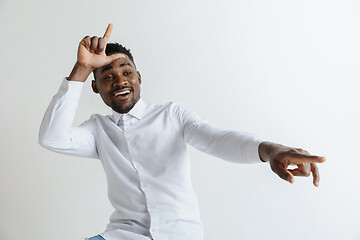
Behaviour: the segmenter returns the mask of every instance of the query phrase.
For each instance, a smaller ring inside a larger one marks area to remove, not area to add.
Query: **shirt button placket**
[[[152,195],[152,191],[149,191],[147,193],[147,201],[148,199],[147,206],[148,212],[150,213],[151,219],[151,223],[150,228],[153,239],[158,239],[159,232],[158,228],[159,220],[159,215],[157,211],[156,206],[154,203]],[[145,187],[148,189],[149,190],[149,187]]]

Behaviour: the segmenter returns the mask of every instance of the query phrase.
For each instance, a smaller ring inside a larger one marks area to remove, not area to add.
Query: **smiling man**
[[[115,60],[109,64],[103,67],[94,70],[95,79],[92,83],[92,88],[95,93],[99,93],[103,100],[105,104],[112,108],[116,112],[121,113],[125,113],[129,112],[140,99],[140,94],[141,74],[137,71],[133,62],[128,56],[123,54],[120,58]],[[114,51],[116,51],[116,47],[120,49],[123,47],[117,44],[109,44],[109,46],[107,49],[114,47]]]
[[[316,187],[319,183],[319,173],[316,164],[325,161],[324,157],[313,156],[304,150],[262,141],[253,135],[216,128],[200,118],[193,112],[179,103],[167,103],[163,105],[150,104],[143,101],[140,95],[141,75],[137,70],[131,53],[118,43],[108,43],[112,30],[110,23],[103,37],[84,37],[79,44],[76,64],[68,78],[65,78],[58,92],[51,102],[46,112],[40,128],[39,141],[41,145],[51,150],[65,154],[100,159],[107,177],[109,199],[115,210],[105,231],[89,239],[125,240],[201,240],[203,236],[197,201],[190,179],[190,164],[187,152],[187,144],[207,153],[225,160],[240,163],[269,162],[272,170],[284,180],[294,183],[294,176],[313,176],[313,182]],[[92,82],[93,91],[99,94],[106,105],[113,109],[112,115],[104,116],[96,113],[79,126],[73,128],[72,124],[83,85],[92,71],[95,78]],[[288,169],[288,165],[298,165],[296,169]]]

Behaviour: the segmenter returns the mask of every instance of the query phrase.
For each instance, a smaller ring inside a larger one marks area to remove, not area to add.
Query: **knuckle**
[[[287,150],[287,152],[292,154],[293,153],[297,153],[297,149],[291,148]]]
[[[304,154],[310,155],[310,153],[308,151],[301,148],[296,148],[296,151]]]
[[[90,36],[86,36],[79,42],[82,43],[80,42],[86,43],[90,42]]]

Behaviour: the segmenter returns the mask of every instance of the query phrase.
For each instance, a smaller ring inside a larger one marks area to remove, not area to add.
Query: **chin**
[[[133,108],[135,104],[131,103],[132,104],[128,104],[125,106],[113,106],[112,109],[117,112],[120,113],[127,113]]]

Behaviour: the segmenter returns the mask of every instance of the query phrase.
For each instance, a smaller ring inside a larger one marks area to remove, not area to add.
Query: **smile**
[[[130,93],[132,91],[128,90],[123,90],[125,91],[117,92],[113,95],[116,97],[120,95],[126,95]]]

